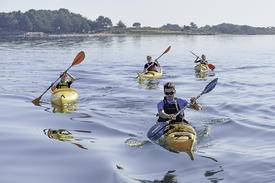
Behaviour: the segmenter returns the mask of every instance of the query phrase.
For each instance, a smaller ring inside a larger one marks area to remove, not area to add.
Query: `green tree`
[[[161,28],[164,29],[170,29],[175,30],[179,30],[182,28],[177,24],[168,24],[170,23],[167,24],[162,26]]]
[[[120,20],[117,24],[118,27],[121,28],[126,28],[126,25]]]
[[[135,24],[134,22],[132,26],[136,28],[140,28],[141,26],[142,25],[138,22],[135,22]]]
[[[193,30],[197,30],[198,28],[198,26],[193,22],[191,22],[190,25],[190,29]]]

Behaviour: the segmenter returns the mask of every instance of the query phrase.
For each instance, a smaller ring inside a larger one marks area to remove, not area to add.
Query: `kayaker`
[[[56,90],[54,89],[66,88],[70,88],[71,84],[75,81],[75,78],[70,74],[68,72],[64,73],[62,71],[61,76],[62,74],[60,82],[56,83],[58,84],[56,85],[55,86],[53,82],[51,86],[52,91]],[[70,81],[66,80],[67,76],[71,77],[70,78]]]
[[[181,109],[185,107],[188,103],[186,100],[179,98],[174,97],[176,91],[174,83],[170,82],[169,82],[164,85],[164,92],[165,96],[163,100],[157,104],[158,112],[159,117],[158,122],[164,122],[170,120],[172,120],[171,123],[180,122],[190,123],[188,121],[184,119],[184,112],[183,112],[177,116],[176,115]],[[198,111],[202,109],[201,105],[197,104],[196,102],[196,98],[194,97],[190,99],[190,108]]]
[[[151,56],[147,56],[147,61],[149,62],[145,64],[144,67],[144,73],[145,73],[149,71],[153,71],[157,72],[157,68],[155,67],[160,67],[160,65],[158,61],[159,60],[154,60],[156,61],[152,62],[152,57]]]
[[[201,64],[208,65],[208,63],[206,59],[206,57],[203,53],[200,60],[198,56],[194,62],[195,63],[201,62],[199,63]]]

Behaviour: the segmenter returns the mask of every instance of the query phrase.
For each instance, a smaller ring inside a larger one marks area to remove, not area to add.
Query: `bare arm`
[[[196,102],[196,98],[194,97],[190,99],[190,108],[195,110],[200,111],[202,108],[202,106]]]
[[[155,60],[155,62],[158,68],[159,66],[160,68],[160,65],[158,61],[159,60]]]
[[[201,62],[200,61],[198,56],[194,62],[195,63]]]
[[[67,74],[71,79],[72,84],[75,80],[75,79],[72,75],[67,72]]]
[[[53,92],[56,88],[53,82],[51,85],[51,89]]]

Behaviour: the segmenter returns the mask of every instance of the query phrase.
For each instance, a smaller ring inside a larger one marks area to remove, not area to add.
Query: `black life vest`
[[[60,81],[56,86],[57,89],[66,88],[70,88],[69,82],[67,81],[64,82]]]
[[[164,108],[163,108],[165,113],[168,114],[175,114],[179,112],[180,110],[180,109],[177,98],[174,98],[174,102],[172,104],[168,103],[166,98],[165,96],[163,101],[164,103]],[[176,116],[176,120],[172,120],[171,123],[180,122],[184,121],[183,120],[184,114],[185,113],[180,114]],[[158,122],[164,122],[170,120],[167,118],[163,118],[159,117]]]

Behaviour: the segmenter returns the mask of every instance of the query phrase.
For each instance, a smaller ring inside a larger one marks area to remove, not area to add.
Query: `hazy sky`
[[[95,20],[98,16],[102,15],[111,19],[114,25],[120,20],[130,27],[135,22],[140,22],[142,26],[146,26],[159,27],[168,23],[181,25],[179,26],[187,25],[191,22],[195,23],[199,26],[210,25],[214,25],[222,23],[231,23],[241,25],[247,25],[264,27],[271,26],[275,26],[275,0],[0,0],[1,4],[0,8],[0,12],[20,11],[24,12],[30,9],[37,9],[57,10],[60,8],[65,8],[74,13],[78,13],[91,20]]]

